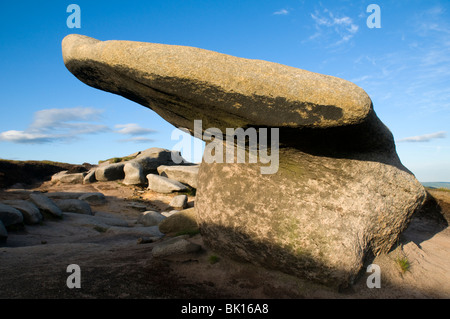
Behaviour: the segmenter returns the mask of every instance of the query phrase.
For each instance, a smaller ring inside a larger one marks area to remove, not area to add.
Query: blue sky
[[[128,40],[192,46],[246,58],[266,60],[346,79],[362,87],[371,96],[377,114],[393,133],[401,160],[422,182],[450,180],[450,0],[368,1],[260,1],[150,1],[66,1],[2,1],[0,5],[0,158],[22,160],[49,160],[73,163],[94,162],[116,156],[123,156],[151,147],[173,148],[178,141],[170,139],[174,127],[146,108],[123,98],[87,86],[75,78],[64,66],[61,54],[61,40],[68,34],[77,33],[103,40]],[[65,11],[70,4],[77,4],[81,9],[81,29],[69,29],[66,23],[69,14]],[[379,5],[381,12],[381,28],[367,28],[367,18],[372,14],[365,9],[372,3]]]

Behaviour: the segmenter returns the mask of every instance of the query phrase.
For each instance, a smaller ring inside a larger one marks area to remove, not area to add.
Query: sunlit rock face
[[[388,251],[406,227],[413,212],[422,205],[426,194],[424,188],[401,163],[397,155],[392,134],[376,115],[370,98],[363,89],[345,80],[265,61],[245,59],[191,47],[124,41],[102,41],[79,35],[69,35],[62,41],[64,64],[78,79],[95,88],[120,95],[149,108],[177,127],[187,128],[194,135],[194,120],[201,120],[203,132],[210,127],[226,133],[226,128],[279,128],[278,157],[277,169],[271,174],[261,174],[261,163],[212,162],[203,160],[198,173],[195,208],[202,235],[206,244],[219,253],[323,283],[333,287],[349,285],[355,278],[369,255]]]

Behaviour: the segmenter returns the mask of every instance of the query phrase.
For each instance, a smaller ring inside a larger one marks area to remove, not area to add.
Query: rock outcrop
[[[197,188],[198,186],[197,180],[199,168],[199,165],[178,165],[170,166],[162,165],[157,168],[159,174],[161,175],[188,185],[193,188]]]
[[[413,212],[421,206],[426,194],[423,187],[401,163],[397,155],[392,134],[376,115],[370,98],[363,89],[345,80],[265,61],[244,59],[196,48],[125,41],[102,41],[79,35],[69,35],[63,41],[62,46],[65,65],[78,79],[95,88],[120,95],[149,108],[177,127],[186,128],[195,136],[194,120],[202,120],[202,133],[210,127],[225,133],[227,128],[254,128],[261,134],[263,128],[278,128],[279,148],[268,146],[269,150],[279,155],[277,170],[271,174],[261,174],[259,163],[202,162],[199,170],[196,203],[197,218],[205,244],[222,254],[301,276],[335,287],[351,283],[358,274],[367,256],[389,251],[407,225]]]
[[[141,185],[146,184],[146,176],[152,173],[156,173],[159,166],[166,165],[174,165],[174,162],[172,160],[172,151],[160,148],[151,148],[146,150],[139,153],[135,158],[126,162],[124,167],[125,177],[123,183],[127,185]],[[181,156],[178,151],[174,156]]]

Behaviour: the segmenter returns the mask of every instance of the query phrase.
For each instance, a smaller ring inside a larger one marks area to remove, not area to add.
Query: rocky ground
[[[73,214],[65,214],[62,220],[45,220],[39,225],[26,225],[23,229],[10,230],[7,242],[0,249],[0,298],[187,298],[284,298],[450,298],[450,253],[450,231],[445,221],[428,216],[417,216],[402,236],[398,246],[388,254],[379,256],[367,263],[375,263],[381,267],[381,288],[368,288],[366,284],[368,273],[363,273],[353,286],[339,292],[303,280],[290,275],[226,258],[205,247],[200,234],[190,234],[187,240],[203,247],[200,251],[155,258],[151,252],[154,246],[169,239],[169,235],[150,243],[138,243],[147,234],[136,227],[136,221],[144,208],[162,212],[170,209],[168,204],[176,194],[161,194],[135,186],[127,186],[117,181],[88,184],[63,184],[48,181],[27,189],[6,189],[0,192],[0,200],[24,198],[31,191],[52,192],[102,192],[106,197],[106,203],[92,206],[94,217],[107,218],[114,222],[107,228],[97,227],[94,222]],[[69,289],[66,284],[69,264],[78,264],[81,270],[81,289]],[[448,222],[450,214],[450,192],[433,190],[429,192],[437,199]],[[401,270],[399,260],[406,261],[409,266]],[[194,206],[194,196],[188,196],[189,205]]]

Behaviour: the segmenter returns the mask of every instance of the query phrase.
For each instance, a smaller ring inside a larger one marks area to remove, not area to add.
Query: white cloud
[[[84,134],[92,134],[109,131],[108,127],[104,125],[90,123],[99,120],[103,111],[97,109],[85,107],[76,107],[78,108],[56,109],[48,109],[37,111],[34,115],[33,121],[25,131],[11,130],[0,133],[0,141],[5,141],[14,143],[31,144],[36,144],[49,143],[57,141],[63,141],[67,142],[75,139]]]
[[[322,12],[318,11],[310,14],[311,18],[314,19],[316,32],[311,37],[310,35],[309,40],[318,39],[316,38],[327,36],[340,37],[336,42],[334,39],[333,47],[347,42],[351,40],[359,30],[359,26],[355,24],[351,18],[347,16],[343,16],[339,17],[335,16],[332,12],[325,8]]]
[[[157,132],[155,130],[149,129],[141,127],[138,124],[134,123],[130,123],[128,124],[121,124],[115,125],[115,128],[119,130],[115,131],[120,134],[136,136],[141,135],[145,135]]]
[[[11,131],[7,131],[0,133],[0,141],[4,141],[16,143],[29,144],[36,144],[47,143],[51,141],[52,140],[51,136],[50,136],[36,132],[26,132],[22,131],[10,130]]]
[[[288,15],[289,13],[289,11],[285,9],[282,9],[273,13],[275,15]]]
[[[397,142],[428,142],[433,139],[441,138],[445,138],[446,137],[446,133],[445,131],[441,131],[439,132],[428,134],[417,136],[409,137],[398,140]]]

